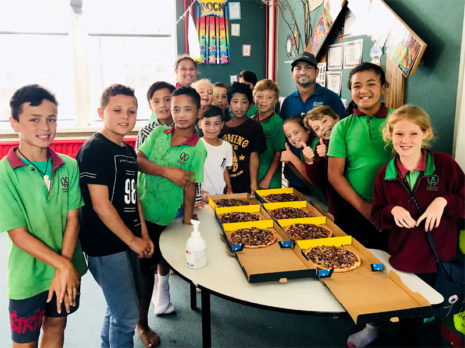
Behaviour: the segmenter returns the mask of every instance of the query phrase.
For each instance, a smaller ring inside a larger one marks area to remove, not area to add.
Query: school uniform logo
[[[437,191],[438,189],[439,180],[439,176],[435,174],[427,178],[427,185],[426,190],[431,191]]]
[[[62,177],[60,180],[61,186],[62,186],[62,190],[65,194],[66,193],[69,191],[69,181],[68,177]]]
[[[184,152],[182,152],[179,157],[178,162],[180,165],[184,166],[189,158],[189,154],[188,154]]]

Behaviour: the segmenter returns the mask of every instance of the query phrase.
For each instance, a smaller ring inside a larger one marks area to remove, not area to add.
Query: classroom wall
[[[229,85],[230,81],[230,75],[236,75],[242,70],[249,70],[254,71],[259,79],[265,78],[265,66],[266,62],[265,45],[265,16],[266,18],[265,5],[256,0],[240,0],[241,12],[241,20],[231,20],[230,23],[240,23],[240,37],[230,36],[230,63],[222,65],[199,64],[199,73],[198,78],[207,78],[214,82],[223,82]],[[177,25],[177,42],[178,54],[182,54],[186,53],[185,47],[184,20],[181,20]],[[176,11],[178,19],[184,12],[184,0],[176,0]],[[251,57],[242,57],[242,44],[251,44]]]
[[[406,79],[405,86],[404,103],[409,103],[421,106],[430,114],[436,135],[436,139],[433,144],[433,150],[452,153],[458,78],[464,14],[464,0],[385,0],[386,4],[391,7],[398,16],[428,44],[423,57],[423,64],[419,66],[415,74]],[[290,73],[290,58],[286,57],[284,47],[285,39],[289,32],[280,15],[279,35],[278,82],[284,97],[296,89]],[[360,38],[364,39],[363,60],[370,61],[369,52],[372,45],[370,38],[366,36],[345,38],[342,42],[355,40]],[[350,101],[350,92],[347,87],[348,70],[343,70],[341,98],[345,98]],[[329,43],[340,43],[338,35],[342,32],[343,21],[338,21],[335,30],[328,38]],[[323,10],[322,6],[312,13],[312,26],[315,26]],[[301,5],[299,0],[287,0],[295,8],[299,9]],[[296,11],[298,20],[302,26],[303,16]],[[385,56],[381,64],[385,66]]]

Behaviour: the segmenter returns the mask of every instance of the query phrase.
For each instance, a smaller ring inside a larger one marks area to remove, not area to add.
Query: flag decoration
[[[199,37],[200,59],[200,64],[228,64],[230,55],[229,35],[228,24],[228,9],[226,5],[227,0],[198,0],[198,4],[196,10],[196,26]]]

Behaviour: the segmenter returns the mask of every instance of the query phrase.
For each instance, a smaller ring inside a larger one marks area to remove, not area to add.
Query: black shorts
[[[65,317],[78,309],[79,305],[79,294],[76,299],[76,306],[70,306],[70,313],[67,313],[64,303],[62,304],[61,313],[57,313],[56,294],[54,294],[52,300],[48,303],[46,302],[48,295],[48,290],[32,297],[20,300],[9,299],[9,309],[11,330],[12,340],[17,343],[28,343],[38,341],[43,320],[44,317]]]
[[[145,220],[150,238],[154,244],[154,252],[151,258],[140,258],[140,266],[141,272],[146,272],[150,270],[156,270],[156,267],[160,261],[162,256],[159,244],[160,237],[162,232],[167,226],[163,226],[153,223],[149,221]]]

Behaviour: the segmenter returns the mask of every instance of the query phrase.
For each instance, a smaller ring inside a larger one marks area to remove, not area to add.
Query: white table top
[[[214,216],[213,210],[210,206],[195,210],[201,223],[199,228],[207,246],[207,266],[201,269],[192,269],[187,267],[185,259],[185,245],[194,227],[181,224],[183,220],[179,218],[172,222],[161,235],[160,246],[164,257],[173,269],[196,284],[215,292],[238,300],[260,305],[282,309],[313,312],[330,313],[344,312],[345,310],[327,288],[318,279],[292,279],[285,283],[273,282],[249,283],[235,257],[228,255],[225,243],[222,239],[222,232]],[[403,282],[412,290],[420,292],[429,302],[434,304],[442,302],[442,296],[416,276],[408,273],[398,272]],[[388,269],[392,269],[388,262],[388,254],[379,250],[370,251],[383,262]]]

